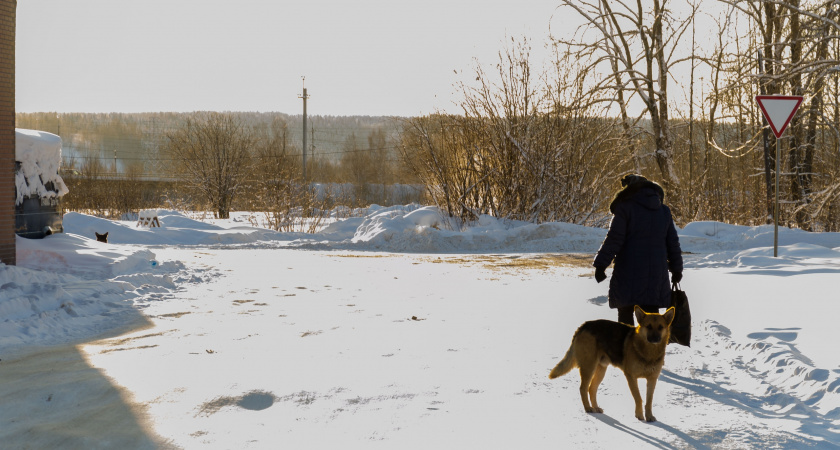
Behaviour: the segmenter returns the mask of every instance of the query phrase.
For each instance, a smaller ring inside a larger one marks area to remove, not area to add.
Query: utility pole
[[[302,96],[298,97],[303,99],[303,135],[302,139],[303,147],[303,181],[305,184],[307,179],[306,170],[306,159],[307,137],[307,101],[308,97],[307,90],[305,87],[305,77],[306,76],[302,77],[303,83],[303,91]]]

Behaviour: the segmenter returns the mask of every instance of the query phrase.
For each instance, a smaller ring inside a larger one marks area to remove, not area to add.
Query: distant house
[[[15,129],[15,233],[25,238],[42,238],[57,232],[63,232],[62,213],[60,198],[69,191],[59,173],[61,158],[61,138],[53,134],[35,130]]]

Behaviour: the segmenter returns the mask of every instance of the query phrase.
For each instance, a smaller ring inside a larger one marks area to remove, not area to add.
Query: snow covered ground
[[[335,221],[317,234],[279,233],[249,226],[244,214],[227,221],[196,221],[178,212],[160,211],[161,229],[70,213],[63,218],[66,232],[39,240],[18,240],[18,267],[0,266],[0,447],[7,448],[361,448],[687,448],[837,448],[840,444],[840,358],[834,334],[840,311],[835,285],[840,271],[840,234],[781,229],[779,258],[772,257],[773,227],[743,227],[710,222],[694,223],[679,231],[687,263],[683,285],[693,305],[693,347],[670,346],[654,399],[655,424],[635,420],[632,399],[620,371],[611,367],[598,394],[605,415],[584,414],[579,397],[576,371],[550,382],[546,375],[564,353],[577,326],[585,320],[616,317],[606,305],[607,283],[596,284],[589,264],[606,230],[559,223],[537,225],[484,219],[470,228],[443,219],[435,208],[414,206],[370,209],[361,217]],[[94,242],[93,232],[109,232],[109,244]]]

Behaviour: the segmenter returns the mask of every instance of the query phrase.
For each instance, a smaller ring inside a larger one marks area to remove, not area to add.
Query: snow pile
[[[249,232],[254,244],[270,246],[272,242],[282,242],[282,246],[303,248],[393,252],[404,253],[475,253],[498,252],[597,252],[606,235],[605,229],[556,222],[537,224],[527,222],[499,219],[485,215],[473,223],[464,224],[455,218],[451,218],[438,208],[431,206],[422,207],[414,205],[384,207],[373,205],[366,210],[353,211],[353,217],[334,221],[319,232],[314,234]],[[684,230],[678,230],[683,251],[704,254],[709,258],[706,264],[719,265],[738,265],[740,260],[749,254],[738,255],[738,251],[770,246],[772,252],[773,226],[748,227],[714,222],[689,223]],[[780,245],[808,244],[826,248],[840,247],[840,233],[813,233],[783,227],[779,229]]]
[[[495,218],[484,214],[476,222],[464,224],[455,218],[449,217],[437,207],[425,206],[411,205],[384,207],[373,205],[365,210],[354,210],[350,218],[336,220],[316,234],[256,232],[253,228],[231,227],[228,232],[248,233],[248,237],[242,236],[237,240],[256,245],[294,247],[300,248],[398,252],[403,253],[475,253],[498,252],[597,252],[606,235],[607,230],[566,223],[553,222],[539,224]],[[709,265],[738,265],[741,258],[750,254],[737,254],[743,250],[772,247],[773,243],[773,226],[756,227],[732,225],[716,222],[695,222],[678,231],[683,251],[705,255]],[[780,246],[787,247],[797,244],[807,244],[825,248],[840,247],[840,233],[813,233],[781,227],[779,231]]]
[[[553,223],[535,224],[526,222],[501,220],[485,215],[473,224],[463,224],[454,218],[446,217],[438,207],[412,209],[398,206],[378,210],[366,217],[358,227],[350,241],[358,249],[380,250],[396,252],[439,252],[534,251],[557,251],[572,252],[597,250],[606,235],[605,230],[564,223]]]
[[[61,138],[53,134],[41,131],[22,129],[16,129],[16,161],[20,163],[20,170],[15,173],[15,181],[17,193],[16,204],[21,204],[25,197],[34,195],[43,198],[61,197],[67,193],[68,189],[63,180],[58,173],[61,161]]]
[[[17,266],[7,266],[0,263],[0,354],[6,355],[23,350],[20,346],[35,346],[50,345],[93,336],[111,330],[133,325],[146,320],[136,308],[137,304],[159,298],[175,289],[178,284],[197,280],[183,273],[184,265],[179,261],[158,262],[152,252],[143,248],[105,244],[70,233],[60,233],[36,240],[17,237]]]
[[[701,221],[688,224],[679,234],[683,247],[690,246],[695,242],[699,243],[698,251],[708,251],[714,249],[746,249],[762,247],[772,247],[774,239],[774,225],[750,226],[731,225],[718,222]],[[779,227],[779,246],[785,246],[797,243],[808,243],[825,247],[835,247],[840,245],[840,233],[813,233],[798,229]]]
[[[36,268],[49,271],[68,274],[91,279],[108,279],[128,274],[132,274],[149,270],[156,270],[159,274],[177,271],[181,266],[175,263],[158,264],[152,251],[143,248],[122,246],[99,242],[71,233],[62,233],[48,237],[47,245],[43,245],[40,240],[27,239],[18,237],[16,241],[18,266]]]
[[[73,339],[83,338],[135,323],[142,318],[133,310],[131,300],[136,287],[128,283],[114,280],[101,280],[89,282],[77,277],[18,267],[0,265],[0,326],[0,351],[6,356],[24,345],[29,347],[64,343]]]
[[[567,223],[549,223],[537,224],[481,216],[475,223],[463,224],[458,219],[447,217],[438,207],[413,205],[385,207],[374,205],[366,209],[354,210],[349,218],[333,220],[317,233],[281,232],[250,226],[243,226],[255,213],[232,213],[232,219],[227,221],[204,221],[193,219],[181,212],[166,210],[157,210],[162,228],[137,227],[135,221],[113,221],[71,212],[64,216],[64,229],[93,239],[94,232],[109,232],[109,241],[114,243],[148,245],[195,245],[206,246],[233,245],[252,248],[286,248],[426,253],[543,252],[596,252],[606,236],[606,230]],[[748,227],[712,222],[696,222],[678,231],[683,251],[705,255],[702,263],[707,266],[738,265],[748,253],[738,254],[745,249],[773,247],[773,226]],[[810,233],[795,229],[779,228],[779,244],[785,248],[795,244],[807,244],[827,248],[840,247],[840,233]],[[348,212],[338,207],[331,217],[346,217]]]
[[[115,221],[73,212],[65,214],[63,220],[65,231],[78,234],[87,238],[94,238],[95,233],[109,233],[108,239],[110,243],[121,244],[154,245],[202,245],[206,246],[246,244],[270,240],[280,240],[285,239],[282,234],[270,230],[228,223],[228,228],[192,219],[180,212],[158,209],[157,214],[161,227],[139,227],[137,221]]]
[[[134,221],[113,221],[77,213],[68,213],[63,217],[65,230],[91,238],[97,233],[109,232],[109,241],[114,243],[149,245],[235,245],[242,247],[263,248],[290,247],[294,248],[425,253],[480,252],[592,252],[597,250],[604,238],[606,230],[564,223],[550,223],[538,224],[498,219],[483,215],[476,223],[466,224],[446,216],[438,207],[422,207],[415,205],[384,207],[374,205],[362,211],[354,211],[351,218],[333,220],[318,233],[280,232],[240,224],[246,221],[234,213],[230,221],[220,221],[216,224],[193,219],[178,211],[158,210],[161,228],[137,227]]]

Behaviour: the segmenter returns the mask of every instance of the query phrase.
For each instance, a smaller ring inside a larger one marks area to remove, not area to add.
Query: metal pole
[[[776,138],[776,165],[775,188],[775,201],[774,224],[774,257],[778,257],[778,235],[779,213],[779,187],[780,165],[780,139]]]
[[[307,179],[306,170],[306,158],[307,136],[307,97],[308,99],[307,90],[305,87],[305,77],[306,76],[302,77],[303,85],[303,94],[298,97],[303,99],[303,133],[302,142],[303,146],[302,150],[303,158],[303,168],[302,172],[303,178],[303,183],[305,184]]]
[[[303,88],[303,182],[306,183],[306,88]]]

